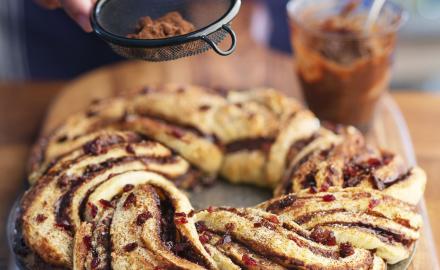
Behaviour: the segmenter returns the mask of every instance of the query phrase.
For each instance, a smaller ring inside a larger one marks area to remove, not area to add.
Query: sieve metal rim
[[[178,45],[197,40],[202,40],[206,42],[218,53],[226,53],[212,46],[208,36],[222,28],[226,30],[225,27],[229,29],[226,31],[230,34],[233,41],[232,47],[225,52],[232,52],[235,47],[235,33],[227,26],[238,13],[241,5],[241,0],[231,0],[231,4],[227,12],[222,17],[210,24],[196,31],[184,35],[159,39],[135,39],[122,36],[116,35],[106,30],[98,21],[99,14],[106,3],[113,0],[99,0],[95,5],[91,17],[91,22],[94,33],[104,40],[117,45],[127,47],[152,48]]]

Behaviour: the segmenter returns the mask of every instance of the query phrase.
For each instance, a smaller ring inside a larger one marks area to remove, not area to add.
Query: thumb
[[[60,0],[61,5],[69,16],[80,25],[83,30],[87,32],[91,32],[92,28],[90,22],[90,17],[92,10],[94,6],[95,0]]]

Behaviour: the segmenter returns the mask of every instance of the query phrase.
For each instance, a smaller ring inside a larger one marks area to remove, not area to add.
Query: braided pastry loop
[[[329,186],[352,187],[358,186],[382,190],[387,194],[413,204],[417,203],[423,195],[426,179],[424,171],[418,167],[408,167],[399,156],[366,143],[364,137],[355,128],[338,126],[322,127],[319,121],[310,111],[306,110],[294,99],[287,97],[272,89],[257,89],[241,92],[221,92],[201,87],[170,84],[146,88],[139,92],[132,94],[95,102],[84,112],[72,116],[50,135],[41,139],[33,151],[30,164],[30,181],[35,183],[53,159],[71,151],[93,136],[93,132],[104,130],[130,130],[166,145],[189,162],[193,168],[199,171],[199,178],[191,182],[175,183],[181,188],[192,188],[198,183],[211,183],[215,176],[220,175],[233,183],[248,183],[260,186],[275,188],[275,196],[298,191],[312,186],[318,189]]]
[[[31,157],[29,179],[33,186],[25,193],[20,205],[20,213],[16,223],[15,250],[23,266],[29,269],[335,269],[386,269],[386,263],[393,264],[408,258],[418,237],[422,221],[414,207],[423,194],[426,177],[421,168],[408,168],[398,156],[367,144],[361,134],[352,127],[323,127],[310,111],[304,109],[294,100],[268,89],[224,93],[193,86],[166,85],[161,87],[147,88],[138,93],[95,102],[84,112],[72,116],[50,135],[40,140]],[[185,189],[212,182],[217,174],[234,183],[247,183],[274,188],[275,198],[250,208],[234,208],[216,207],[194,211],[187,197],[178,187]]]

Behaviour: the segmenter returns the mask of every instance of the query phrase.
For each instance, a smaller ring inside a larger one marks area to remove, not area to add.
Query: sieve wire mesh
[[[221,42],[227,35],[231,34],[233,44],[228,52],[222,55],[228,55],[235,47],[235,36],[232,30],[228,31],[230,20],[235,16],[241,0],[99,0],[95,9],[92,20],[95,32],[107,42],[115,52],[127,58],[141,59],[151,61],[163,61],[172,60],[205,52]],[[195,31],[185,35],[168,38],[143,40],[125,38],[129,34],[135,32],[137,21],[144,16],[150,16],[153,20],[173,11],[178,11],[184,18],[195,26]],[[209,44],[206,40],[207,37],[215,45]],[[218,49],[214,48],[218,53],[222,54]]]

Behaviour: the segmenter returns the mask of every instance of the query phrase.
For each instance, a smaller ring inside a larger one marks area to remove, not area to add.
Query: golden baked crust
[[[304,190],[298,193],[285,195],[263,203],[257,207],[278,215],[280,219],[288,218],[293,220],[303,228],[311,231],[324,230],[332,231],[338,243],[349,242],[360,248],[374,250],[376,255],[384,259],[387,263],[394,264],[408,257],[414,247],[414,243],[419,237],[419,230],[422,225],[422,220],[414,206],[386,195],[382,192],[376,190],[361,188],[331,188],[326,192],[313,193],[309,190]]]
[[[363,135],[353,127],[340,127],[338,131],[333,131],[323,128],[316,134],[299,147],[293,145],[291,158],[288,162],[289,166],[275,190],[275,196],[299,191],[303,189],[314,188],[318,190],[326,189],[331,186],[348,187],[360,187],[378,189],[389,195],[415,205],[422,198],[426,182],[426,176],[423,170],[418,167],[409,168],[399,155],[380,149],[366,143]]]
[[[270,89],[222,93],[194,86],[166,85],[145,89],[141,92],[92,103],[87,111],[72,116],[61,126],[38,143],[31,158],[29,179],[33,185],[22,199],[17,226],[16,251],[24,265],[31,269],[236,269],[248,268],[269,269],[386,269],[385,261],[392,264],[407,258],[419,236],[421,218],[413,208],[423,194],[426,176],[421,168],[408,168],[398,156],[367,144],[362,134],[352,127],[324,128],[310,111],[304,109],[296,101]],[[211,208],[195,212],[188,199],[177,187],[187,189],[218,175],[234,183],[246,183],[275,188],[275,198],[253,208]]]
[[[322,185],[349,187],[362,186],[383,190],[392,196],[416,204],[422,196],[426,180],[425,172],[417,167],[409,169],[397,155],[378,149],[366,143],[362,135],[354,127],[337,127],[330,129],[321,126],[319,121],[310,111],[306,110],[296,101],[272,89],[254,89],[247,91],[220,92],[210,89],[188,85],[167,84],[162,86],[148,87],[139,92],[93,103],[86,111],[72,116],[61,126],[49,136],[42,139],[36,147],[31,159],[30,182],[34,182],[53,159],[78,147],[98,130],[131,130],[167,146],[187,160],[193,166],[212,178],[219,174],[233,183],[248,183],[265,187],[276,187],[275,194],[277,196],[313,186],[320,189]],[[186,189],[192,186],[179,186]]]
[[[41,186],[40,190],[49,191],[59,198],[55,200],[47,194],[38,195],[31,191],[25,195],[22,205],[23,213],[20,219],[23,237],[27,246],[47,264],[33,265],[31,261],[24,261],[30,269],[47,269],[51,267],[81,269],[238,269],[253,267],[265,269],[285,269],[295,267],[302,269],[386,269],[383,260],[364,249],[360,249],[346,243],[338,245],[321,243],[314,239],[310,231],[298,225],[289,215],[274,214],[260,208],[212,208],[195,212],[186,196],[162,175],[171,175],[183,165],[164,163],[157,167],[143,168],[129,163],[112,165],[94,169],[92,174],[75,186],[74,180],[63,182],[64,194],[53,186]],[[115,159],[119,151],[110,145],[109,148],[84,158],[78,158],[70,165],[67,159],[54,167],[63,167],[61,174],[54,172],[46,176],[59,180],[66,171],[79,172],[84,165],[95,167],[98,161],[103,164]],[[152,143],[145,151],[156,157],[163,150],[162,146]],[[62,202],[66,194],[72,194],[71,205]],[[133,144],[136,154],[143,151],[141,146]],[[57,209],[43,209],[56,205]],[[88,192],[80,192],[84,187]],[[41,198],[46,202],[40,203]]]

